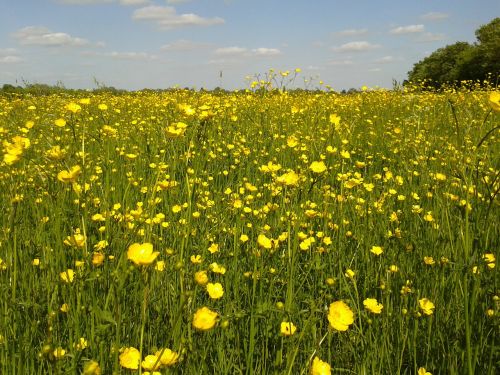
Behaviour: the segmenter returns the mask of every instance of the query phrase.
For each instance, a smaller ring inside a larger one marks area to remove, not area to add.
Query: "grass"
[[[21,95],[0,97],[0,135],[5,159],[0,165],[0,229],[0,372],[6,374],[145,373],[149,368],[128,369],[124,366],[124,348],[137,348],[142,360],[164,347],[178,353],[177,362],[157,370],[164,374],[308,374],[315,356],[331,365],[331,373],[392,374],[441,373],[495,374],[499,365],[498,328],[499,294],[496,261],[500,244],[498,112],[490,111],[487,92],[446,90],[438,93],[408,89],[404,91],[369,90],[355,94],[257,91],[216,93],[175,90],[163,93],[61,93],[44,96]],[[355,316],[345,332],[334,329],[328,321],[330,303],[343,300]],[[159,255],[149,265],[137,266],[126,251],[134,244],[151,243]],[[218,314],[217,324],[204,331],[193,327],[193,314],[204,305]],[[193,275],[206,270],[209,281],[223,285],[223,298],[213,299]],[[370,312],[362,303],[371,297],[384,306],[380,314]],[[281,322],[292,322],[298,329],[290,336],[280,333]],[[327,170],[316,172],[309,167],[313,161],[322,161]],[[421,302],[426,298],[436,307],[426,314]],[[297,182],[282,176],[292,170],[298,177]],[[382,254],[374,255],[373,246],[381,246]],[[268,242],[257,241],[262,234]]]

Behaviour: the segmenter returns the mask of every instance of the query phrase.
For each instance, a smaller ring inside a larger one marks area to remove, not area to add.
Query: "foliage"
[[[426,84],[438,87],[446,83],[459,83],[465,80],[474,80],[483,81],[487,79],[496,80],[500,73],[500,18],[495,18],[489,24],[481,26],[476,32],[477,43],[471,44],[464,42],[459,42],[440,48],[427,57],[415,64],[412,71],[408,72],[408,80],[414,82],[428,81]]]

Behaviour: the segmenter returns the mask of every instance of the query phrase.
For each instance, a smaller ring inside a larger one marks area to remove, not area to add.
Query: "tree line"
[[[459,42],[440,48],[427,57],[415,64],[413,68],[408,74],[408,81],[413,82],[420,82],[425,81],[427,85],[438,87],[444,84],[460,84],[461,81],[468,80],[483,82],[487,80],[491,83],[497,83],[500,78],[500,18],[497,17],[487,24],[479,27],[475,32],[477,41],[472,44],[465,42]]]

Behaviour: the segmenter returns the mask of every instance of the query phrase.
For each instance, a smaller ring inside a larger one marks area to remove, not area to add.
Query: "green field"
[[[0,373],[5,374],[366,374],[496,374],[500,365],[498,259],[500,246],[500,118],[498,94],[491,90],[446,90],[431,92],[409,87],[396,91],[367,90],[347,95],[325,92],[247,90],[232,93],[179,90],[119,94],[76,92],[43,95],[16,94],[0,96],[0,134],[3,156],[0,168]]]

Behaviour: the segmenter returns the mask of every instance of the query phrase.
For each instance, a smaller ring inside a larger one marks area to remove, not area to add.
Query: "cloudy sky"
[[[70,88],[96,88],[95,81],[120,88],[131,89],[170,87],[174,85],[211,88],[218,86],[230,89],[247,87],[245,77],[263,73],[272,68],[278,71],[303,69],[296,86],[304,86],[303,79],[312,77],[312,85],[317,86],[320,80],[338,90],[365,85],[370,86],[391,87],[393,79],[401,82],[415,63],[439,47],[459,41],[475,42],[474,30],[500,14],[500,0],[490,0],[284,0],[0,0],[0,84],[45,83],[54,84],[59,81]]]

